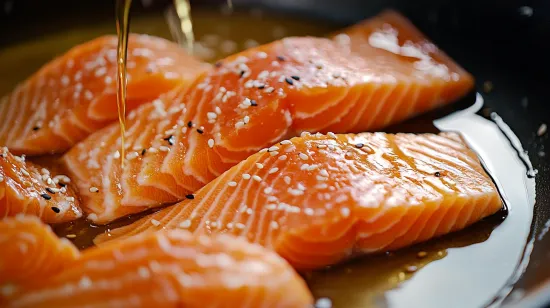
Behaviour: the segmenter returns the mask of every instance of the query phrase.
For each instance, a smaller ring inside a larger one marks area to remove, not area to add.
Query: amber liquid
[[[121,148],[120,152],[121,158],[121,167],[124,168],[125,148],[125,127],[127,79],[126,74],[127,52],[129,32],[129,13],[131,4],[131,0],[117,0],[116,7],[116,26],[118,39],[117,54],[117,98],[118,116],[120,125],[121,141]]]
[[[194,40],[193,25],[190,13],[190,5],[188,0],[174,0],[174,6],[179,19],[179,27],[185,39],[185,46],[190,54],[194,53],[193,52]]]

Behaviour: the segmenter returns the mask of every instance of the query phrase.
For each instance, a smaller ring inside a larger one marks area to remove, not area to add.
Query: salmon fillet
[[[35,286],[30,286],[25,290],[10,297],[7,307],[148,307],[293,307],[300,308],[309,307],[312,303],[312,297],[304,282],[285,261],[274,253],[240,239],[225,235],[211,237],[195,236],[183,230],[171,230],[169,231],[137,237],[119,244],[90,249],[61,274],[35,282]]]
[[[66,239],[59,239],[53,232],[49,226],[44,224],[37,217],[17,215],[19,216],[6,218],[0,220],[0,250],[2,253],[0,257],[0,296],[9,294],[16,291],[19,284],[24,284],[37,279],[41,280],[46,277],[60,272],[79,256],[79,251]]]
[[[63,55],[51,61],[29,78],[17,86],[11,93],[0,99],[0,146],[7,146],[15,154],[37,155],[63,152],[88,135],[118,118],[116,98],[116,75],[117,63],[116,59],[117,37],[111,35],[98,38],[73,48]],[[160,38],[143,35],[132,34],[129,38],[128,53],[128,62],[127,110],[131,110],[144,103],[151,101],[183,81],[189,82],[208,66],[190,56],[176,44]]]
[[[393,250],[461,229],[500,210],[502,205],[497,189],[482,167],[476,155],[456,133],[429,134],[400,134],[366,133],[355,135],[337,135],[330,133],[303,136],[284,141],[249,157],[198,191],[192,200],[183,201],[129,225],[98,236],[95,241],[98,245],[111,240],[117,241],[136,235],[162,229],[186,229],[198,234],[232,234],[272,249],[285,258],[297,269],[314,269],[337,263],[351,256]]]
[[[36,216],[46,223],[57,223],[71,221],[83,216],[79,204],[79,200],[70,185],[67,185],[70,180],[67,176],[56,174],[31,162],[25,160],[24,156],[19,157],[13,155],[4,147],[0,147],[0,218],[14,216],[21,214]]]
[[[190,87],[181,86],[156,101],[129,114],[127,122],[128,130],[126,147],[129,151],[124,172],[120,170],[119,156],[120,141],[118,127],[114,124],[95,134],[69,151],[63,159],[81,193],[84,210],[95,223],[106,223],[123,216],[164,204],[180,201],[250,155],[269,145],[304,131],[358,132],[374,129],[450,102],[465,94],[472,86],[472,77],[447,59],[437,65],[448,67],[449,76],[434,75],[415,68],[415,62],[406,57],[381,49],[371,55],[360,54],[342,47],[340,43],[327,39],[306,37],[302,38],[289,38],[240,53],[219,62],[214,68],[198,77]],[[408,110],[399,117],[396,113],[378,114],[378,109],[386,103],[401,111]],[[414,36],[401,38],[415,43],[424,44],[425,38]],[[412,27],[398,20],[395,27]],[[91,187],[99,188],[99,193],[88,193]],[[379,19],[374,19],[374,24],[379,24]]]

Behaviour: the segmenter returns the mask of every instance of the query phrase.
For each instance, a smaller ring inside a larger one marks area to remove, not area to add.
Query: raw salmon
[[[398,34],[410,48],[430,59],[449,74],[433,74],[416,65],[418,59],[396,54],[387,50],[373,47],[372,55],[356,52],[333,40],[318,38],[289,38],[240,53],[218,63],[213,69],[197,78],[190,87],[181,87],[128,115],[127,167],[122,173],[119,167],[119,133],[116,124],[108,127],[79,144],[64,156],[64,161],[80,191],[85,211],[91,215],[87,217],[97,223],[106,223],[125,215],[142,211],[148,208],[178,201],[200,188],[228,169],[262,148],[306,130],[317,131],[357,132],[374,129],[450,102],[465,94],[472,86],[472,77],[447,58],[431,57],[431,53],[422,52],[427,40],[412,29]],[[394,24],[397,29],[413,27],[402,19],[388,18],[388,23],[380,26],[381,31]],[[378,26],[385,17],[374,18],[372,23]],[[384,111],[386,105],[395,108],[394,112]],[[363,41],[363,36],[351,35],[350,40],[357,38]],[[90,188],[99,189],[99,193],[89,193]]]
[[[476,155],[456,133],[412,135],[404,134],[365,133],[356,135],[337,135],[330,133],[293,138],[263,150],[235,166],[197,192],[192,200],[187,200],[96,238],[98,244],[114,239],[121,239],[161,229],[187,229],[197,234],[227,233],[236,235],[274,250],[298,269],[312,269],[334,264],[354,255],[393,250],[461,229],[500,210],[502,205],[497,189],[482,167]]]
[[[70,180],[67,176],[56,174],[29,161],[26,161],[24,156],[14,156],[4,147],[0,147],[0,218],[22,214],[36,216],[40,218],[47,223],[55,223],[71,221],[82,216],[82,212],[79,205],[79,200],[69,184]]]
[[[0,298],[3,295],[8,295],[17,289],[19,284],[23,285],[36,279],[41,280],[49,276],[60,272],[78,257],[79,253],[75,246],[66,239],[59,239],[53,232],[49,226],[41,222],[37,217],[18,215],[19,216],[6,218],[0,220],[0,251],[2,252],[0,256]]]
[[[11,93],[0,99],[0,146],[7,146],[13,153],[31,155],[63,152],[93,132],[117,119],[116,88],[116,56],[117,40],[114,35],[101,37],[73,48],[63,55],[53,60],[25,81],[19,84]],[[189,56],[182,48],[169,41],[151,36],[132,34],[129,39],[128,56],[128,91],[127,110],[133,109],[142,103],[149,102],[184,81],[189,81],[208,66]]]
[[[189,232],[181,230],[170,231],[138,237],[128,241],[85,251],[80,259],[62,273],[49,279],[45,277],[23,292],[11,297],[7,307],[163,307],[291,307],[304,308],[312,305],[312,298],[304,282],[285,261],[274,253],[240,239],[225,235],[212,237],[194,236]]]

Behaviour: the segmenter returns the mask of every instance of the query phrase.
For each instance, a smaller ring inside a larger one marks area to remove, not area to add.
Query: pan
[[[399,1],[321,0],[317,1],[233,0],[236,10],[276,16],[282,20],[288,19],[308,21],[324,29],[338,29],[375,15],[384,9],[395,9],[407,17],[436,44],[476,77],[476,91],[455,104],[386,129],[390,132],[432,132],[442,130],[458,130],[478,150],[485,167],[493,177],[505,200],[506,210],[477,224],[468,230],[398,252],[364,258],[322,271],[306,273],[305,277],[316,296],[330,298],[336,307],[363,307],[367,305],[387,307],[550,307],[550,236],[546,235],[550,225],[550,144],[548,133],[541,133],[541,125],[550,123],[549,101],[550,67],[550,3],[546,1],[440,0]],[[112,22],[114,32],[114,10],[112,1],[59,1],[3,0],[0,4],[0,51],[39,37],[58,34],[60,42],[74,40],[72,29]],[[132,18],[162,13],[170,3],[166,1],[144,1],[133,1]],[[392,267],[410,264],[413,259],[419,270],[402,281],[385,282]],[[224,3],[220,1],[193,1],[192,7],[218,10]],[[34,52],[29,61],[46,62],[58,52],[45,50],[43,54]],[[0,80],[0,95],[13,86],[13,76],[8,80],[4,71]],[[413,257],[422,249],[438,252],[430,258],[420,261]],[[21,66],[20,79],[31,73],[23,63],[14,62],[10,68]],[[138,30],[157,32],[147,25],[138,24]],[[0,63],[0,71],[9,69]]]

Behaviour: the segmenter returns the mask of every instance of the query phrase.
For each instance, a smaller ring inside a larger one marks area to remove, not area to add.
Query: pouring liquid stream
[[[131,0],[117,0],[116,5],[116,26],[118,39],[117,54],[117,98],[118,116],[120,124],[121,140],[121,148],[120,152],[121,160],[121,168],[124,168],[125,152],[125,121],[126,107],[127,73],[126,69],[127,59],[127,54],[129,31],[129,13],[131,4]]]

